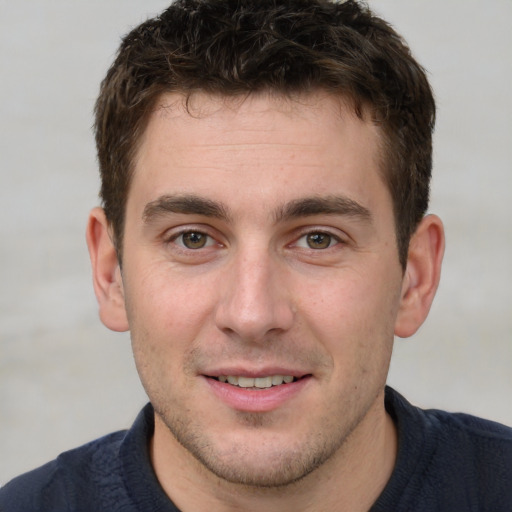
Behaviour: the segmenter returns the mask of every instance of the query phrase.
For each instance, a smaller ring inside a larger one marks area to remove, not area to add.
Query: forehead
[[[135,159],[135,170],[129,198],[134,195],[147,202],[170,193],[184,193],[225,195],[232,202],[235,188],[257,192],[261,203],[276,201],[276,196],[313,195],[325,195],[333,192],[332,187],[338,185],[361,200],[369,189],[377,183],[383,186],[380,176],[380,129],[367,120],[357,117],[351,101],[320,92],[292,98],[263,94],[240,97],[222,97],[197,93],[187,99],[178,93],[162,95],[150,117]]]
[[[347,126],[344,136],[369,136],[380,139],[380,129],[371,122],[366,108],[361,109],[361,116],[357,116],[354,101],[347,97],[318,90],[318,92],[286,95],[269,91],[236,96],[228,96],[198,92],[187,95],[176,93],[169,93],[161,95],[156,102],[148,121],[140,146],[144,145],[164,125],[174,125],[177,132],[184,131],[208,132],[208,140],[225,142],[224,134],[212,129],[226,123],[231,124],[231,135],[236,139],[246,138],[250,143],[255,135],[266,136],[271,140],[279,132],[279,136],[295,138],[302,130],[321,126],[323,131],[329,131],[335,137],[339,135],[339,131],[342,126]],[[312,143],[325,136],[317,131],[310,131],[308,135],[312,138]],[[175,132],[175,145],[186,142]]]

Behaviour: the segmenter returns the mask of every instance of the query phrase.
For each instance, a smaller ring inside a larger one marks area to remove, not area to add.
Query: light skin
[[[136,158],[134,175],[128,196],[121,272],[104,213],[99,207],[91,212],[87,234],[102,322],[114,331],[130,330],[135,359],[141,379],[155,410],[155,433],[151,443],[152,464],[164,490],[182,511],[295,511],[368,510],[388,481],[394,466],[397,442],[395,428],[384,407],[384,390],[394,336],[411,336],[426,318],[438,284],[444,244],[442,223],[435,215],[425,217],[412,238],[406,270],[399,264],[391,197],[379,172],[379,128],[357,117],[348,103],[319,91],[295,100],[256,94],[241,100],[195,94],[186,113],[180,94],[164,95],[151,117]],[[241,376],[238,386],[223,381]],[[273,376],[277,385],[259,390],[254,387],[270,385]]]

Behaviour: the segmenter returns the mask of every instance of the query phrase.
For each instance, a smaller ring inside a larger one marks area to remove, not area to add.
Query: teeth
[[[270,377],[256,378],[254,380],[254,386],[258,388],[270,388],[272,385],[272,377],[268,376]]]
[[[254,378],[239,376],[224,376],[222,375],[218,377],[219,382],[227,383],[244,388],[256,388],[263,389],[278,385],[285,383],[289,383],[293,382],[294,378],[293,376],[288,376],[278,375]]]
[[[255,382],[255,378],[238,377],[238,386],[243,388],[254,387]]]

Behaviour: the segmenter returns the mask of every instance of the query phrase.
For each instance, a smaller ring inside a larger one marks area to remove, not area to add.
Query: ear
[[[90,213],[87,226],[86,237],[93,273],[93,284],[99,307],[100,318],[104,325],[112,330],[121,332],[129,329],[125,307],[124,294],[121,272],[116,251],[111,236],[111,232],[109,223],[102,208],[95,208]]]
[[[410,241],[407,264],[403,281],[400,306],[395,326],[395,335],[406,338],[414,334],[426,319],[435,295],[439,282],[445,242],[443,225],[441,220],[435,215],[428,215],[422,219]]]

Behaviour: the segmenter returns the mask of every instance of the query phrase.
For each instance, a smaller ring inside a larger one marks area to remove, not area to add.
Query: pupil
[[[309,246],[314,249],[321,249],[326,248],[329,246],[331,239],[330,235],[328,235],[321,233],[316,233],[308,235],[307,240]]]
[[[204,246],[206,242],[206,237],[201,233],[193,232],[183,234],[183,240],[186,247],[191,248],[200,248]]]

